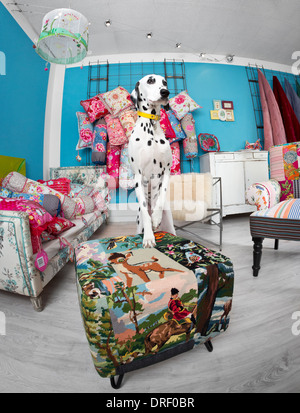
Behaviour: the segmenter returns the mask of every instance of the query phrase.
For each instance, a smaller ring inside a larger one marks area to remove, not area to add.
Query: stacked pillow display
[[[76,150],[91,148],[92,155],[91,159],[94,164],[107,166],[107,179],[109,183],[109,187],[129,189],[133,187],[133,174],[128,159],[128,142],[137,119],[137,114],[128,91],[119,85],[114,89],[105,93],[99,94],[89,99],[80,102],[85,112],[77,112],[79,137]],[[185,90],[169,100],[170,110],[161,109],[160,125],[171,146],[173,157],[172,173],[180,174],[180,148],[183,147],[183,153],[188,160],[198,156],[198,146],[195,128],[195,121],[191,113],[200,107],[189,95]]]

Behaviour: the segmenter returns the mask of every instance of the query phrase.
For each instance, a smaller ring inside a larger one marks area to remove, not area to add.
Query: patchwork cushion
[[[85,100],[80,101],[81,106],[83,107],[85,111],[88,116],[91,123],[92,123],[109,113],[109,112],[106,106],[102,100],[101,94],[98,94],[92,98]]]
[[[64,178],[56,178],[58,179],[53,179],[46,181],[40,179],[36,181],[38,182],[51,188],[52,188],[57,191],[60,192],[65,195],[68,195],[70,190],[70,179]]]
[[[118,188],[119,184],[119,174],[120,162],[121,150],[121,146],[114,146],[109,143],[111,142],[108,142],[107,147],[107,173],[111,179],[110,180],[108,184],[110,188]]]
[[[270,177],[279,181],[291,180],[300,179],[299,170],[300,164],[299,160],[300,154],[300,144],[297,142],[289,144],[274,146],[269,149],[270,163]]]
[[[56,217],[47,225],[47,229],[46,230],[48,234],[56,236],[69,229],[75,226],[75,223],[74,223],[67,219],[62,217]]]
[[[269,208],[279,203],[280,201],[280,192],[281,190],[278,181],[272,179],[266,182],[256,183],[250,186],[247,190],[245,195],[246,197],[246,202],[251,205],[255,205],[257,208],[257,210],[261,210]]]
[[[187,114],[199,108],[201,108],[189,95],[187,91],[184,91],[169,100],[169,104],[173,111],[174,111],[176,118],[180,120]]]
[[[75,150],[79,150],[92,147],[94,136],[94,127],[86,113],[80,112],[76,112],[76,114],[78,122],[78,127],[79,137],[78,142]]]
[[[234,280],[233,266],[230,259],[219,253],[210,250],[192,241],[163,232],[155,232],[156,248],[142,248],[143,239],[142,235],[88,241],[78,245],[75,252],[78,294],[83,321],[95,368],[101,377],[110,377],[128,372],[166,359],[190,349],[215,337],[228,328],[230,320]]]
[[[118,86],[118,87],[112,90],[102,94],[103,101],[104,101],[106,105],[109,109],[112,115],[117,116],[119,115],[121,111],[130,107],[133,106],[129,92],[127,90],[120,86]]]

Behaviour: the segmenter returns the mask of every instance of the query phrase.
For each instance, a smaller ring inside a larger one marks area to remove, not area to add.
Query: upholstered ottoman
[[[80,306],[85,330],[95,368],[101,377],[110,377],[113,388],[119,388],[125,373],[166,359],[191,349],[197,344],[204,343],[209,351],[212,351],[211,339],[227,329],[229,322],[229,313],[231,309],[234,279],[233,266],[230,260],[221,254],[210,250],[192,241],[163,232],[155,233],[156,247],[148,249],[142,248],[142,236],[124,236],[84,242],[75,249],[76,272]],[[115,376],[119,377],[115,383]]]

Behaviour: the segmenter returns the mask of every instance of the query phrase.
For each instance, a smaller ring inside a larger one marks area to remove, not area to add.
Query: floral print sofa
[[[39,311],[43,309],[41,294],[44,288],[73,256],[74,247],[90,238],[93,233],[107,220],[108,212],[109,192],[103,180],[102,187],[98,187],[99,183],[98,179],[105,170],[105,167],[91,166],[74,167],[51,168],[50,173],[51,179],[62,177],[70,179],[72,183],[95,186],[98,190],[104,201],[102,206],[89,213],[70,219],[76,225],[63,233],[63,244],[60,238],[53,239],[42,244],[43,249],[47,254],[49,260],[46,269],[39,271],[35,264],[36,256],[33,252],[32,240],[30,230],[29,217],[27,213],[22,211],[0,210],[0,289],[24,295],[30,297],[35,310]]]

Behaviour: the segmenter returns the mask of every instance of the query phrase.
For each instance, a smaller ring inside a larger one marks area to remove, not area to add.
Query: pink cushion
[[[109,112],[106,106],[103,102],[101,97],[102,95],[100,94],[98,95],[97,95],[92,98],[86,100],[82,100],[80,103],[82,107],[83,107],[89,118],[92,123],[109,113]]]
[[[160,116],[161,114],[160,125],[163,130],[165,134],[166,138],[171,139],[175,139],[176,137],[175,131],[173,129],[169,119],[165,110],[163,109],[161,109]]]
[[[113,118],[112,115],[108,114],[109,115],[106,115],[104,119],[105,119],[107,125],[107,129],[108,139],[110,143],[110,145],[115,145],[117,146],[122,145],[128,141],[128,139],[124,130],[118,118]]]

